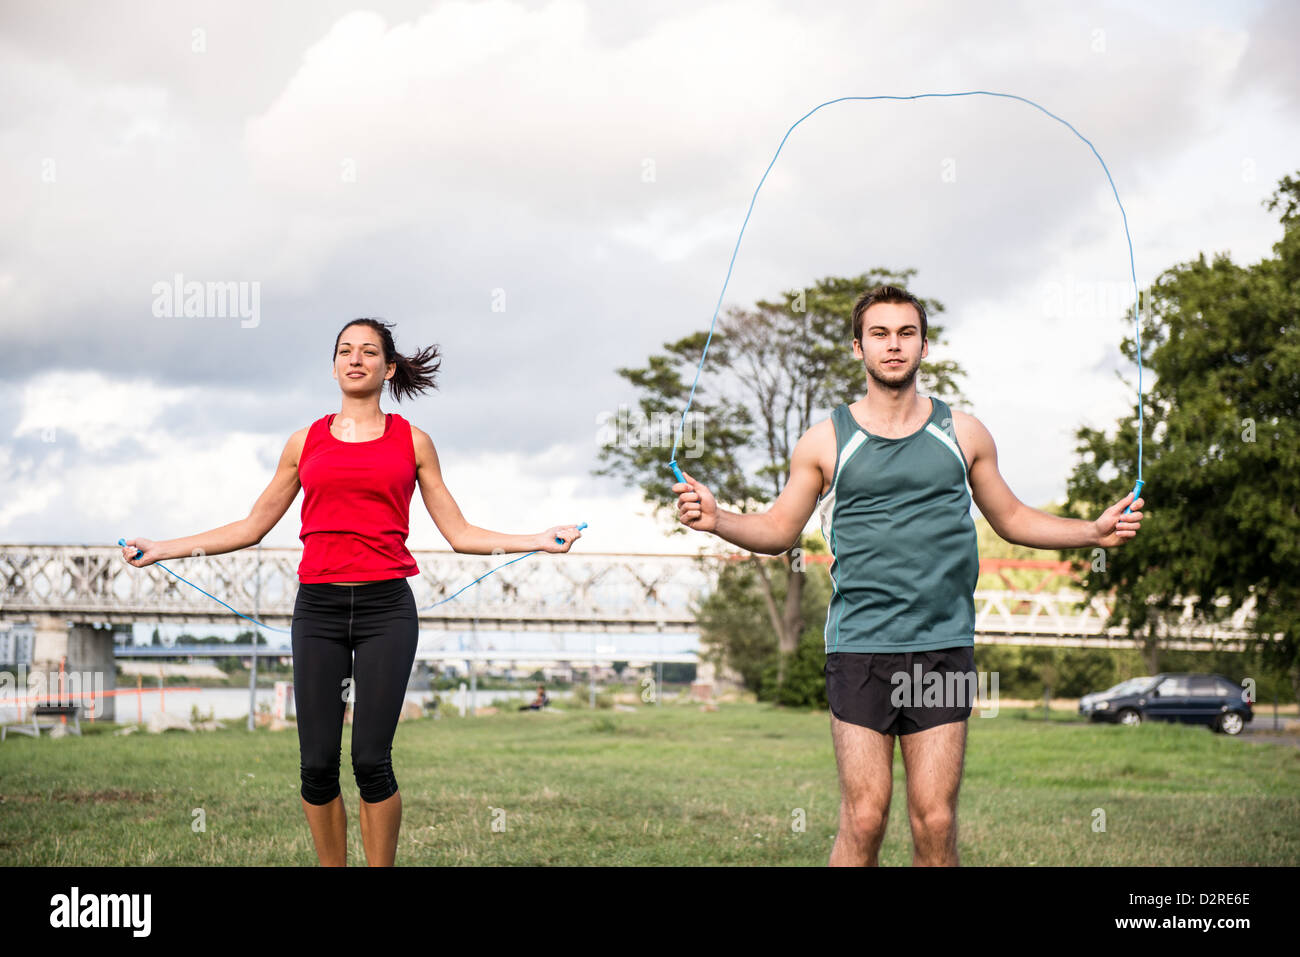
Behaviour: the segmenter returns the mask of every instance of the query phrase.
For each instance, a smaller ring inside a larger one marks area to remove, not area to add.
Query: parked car
[[[1252,703],[1241,686],[1218,674],[1164,673],[1146,679],[1132,679],[1137,683],[1126,687],[1127,682],[1107,691],[1080,699],[1080,712],[1094,721],[1104,721],[1135,726],[1145,720],[1158,720],[1181,723],[1208,725],[1214,731],[1236,736],[1253,717]]]
[[[1152,676],[1138,676],[1126,680],[1105,691],[1086,694],[1079,699],[1079,711],[1081,715],[1091,717],[1096,709],[1097,703],[1102,700],[1106,700],[1145,690],[1153,680]]]

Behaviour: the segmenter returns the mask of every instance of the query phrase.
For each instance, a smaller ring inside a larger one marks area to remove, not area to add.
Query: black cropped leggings
[[[373,804],[389,798],[399,790],[391,766],[391,746],[404,700],[418,641],[418,617],[414,595],[405,577],[350,586],[321,583],[299,583],[291,627],[295,705],[300,746],[301,795],[309,804],[326,805],[340,794],[339,776],[342,731],[347,700],[353,700],[351,755],[354,774],[362,799]]]

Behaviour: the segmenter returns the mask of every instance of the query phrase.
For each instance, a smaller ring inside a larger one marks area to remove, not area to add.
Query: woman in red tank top
[[[295,706],[300,746],[301,799],[321,865],[345,866],[347,827],[339,780],[340,746],[347,702],[354,701],[351,758],[360,794],[361,833],[368,865],[393,865],[401,818],[401,799],[391,765],[391,747],[415,656],[419,630],[418,613],[408,579],[419,571],[406,546],[410,503],[416,484],[439,531],[457,553],[566,552],[581,535],[575,525],[556,526],[534,534],[510,535],[468,524],[443,482],[437,453],[429,436],[397,413],[382,414],[379,400],[386,381],[395,401],[433,388],[440,361],[436,345],[408,357],[397,352],[387,322],[364,317],[348,323],[336,337],[332,371],[342,394],[341,412],[322,417],[289,438],[275,476],[246,519],[196,536],[162,542],[133,538],[125,548],[144,551],[130,563],[141,567],[168,558],[233,551],[259,543],[290,507],[300,488],[304,491],[301,538],[304,544],[292,625]]]

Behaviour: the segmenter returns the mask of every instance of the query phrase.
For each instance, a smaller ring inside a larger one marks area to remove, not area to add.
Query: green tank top
[[[843,403],[831,413],[838,446],[835,471],[829,490],[818,501],[819,522],[833,557],[830,571],[833,587],[824,633],[826,653],[916,651],[974,645],[974,593],[980,568],[965,458],[956,439],[949,406],[931,395],[932,412],[924,427],[904,438],[883,438],[866,432]]]

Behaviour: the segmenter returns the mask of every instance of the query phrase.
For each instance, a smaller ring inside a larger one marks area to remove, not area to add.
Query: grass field
[[[836,830],[838,790],[827,715],[737,702],[708,713],[683,705],[618,712],[517,713],[402,722],[394,742],[394,766],[404,804],[397,865],[824,865]],[[1205,728],[1150,724],[1134,728],[1082,724],[1063,711],[1046,723],[1041,713],[1003,709],[995,719],[972,718],[959,812],[961,861],[965,865],[1294,865],[1300,862],[1300,748],[1213,735]],[[298,744],[294,730],[248,732],[236,721],[228,731],[113,736],[114,724],[83,725],[83,739],[10,736],[0,747],[0,862],[6,865],[315,865],[316,859],[298,797]],[[880,862],[891,866],[911,863],[902,760],[896,750],[894,798]],[[342,780],[350,832],[349,864],[364,864],[349,755],[350,727],[344,727]],[[1094,808],[1105,811],[1105,832],[1094,831]],[[204,830],[194,829],[200,808]],[[795,830],[800,810],[807,825]]]

